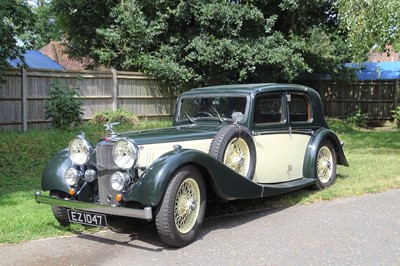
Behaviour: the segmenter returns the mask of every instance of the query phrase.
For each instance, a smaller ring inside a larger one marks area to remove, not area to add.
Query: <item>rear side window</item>
[[[310,122],[311,120],[311,113],[310,102],[308,98],[304,95],[300,94],[291,94],[290,97],[291,98],[289,104],[289,111],[290,121],[293,122]]]
[[[256,98],[255,102],[254,119],[254,124],[278,123],[282,122],[282,98],[281,94],[268,94],[266,95],[262,95]]]

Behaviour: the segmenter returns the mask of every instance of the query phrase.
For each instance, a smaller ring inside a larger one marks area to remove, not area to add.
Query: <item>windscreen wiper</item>
[[[184,114],[188,119],[190,122],[191,123],[195,123],[195,120],[192,118],[185,112]]]
[[[212,106],[212,108],[216,114],[219,119],[219,120],[222,124],[224,121],[224,120],[214,106]]]

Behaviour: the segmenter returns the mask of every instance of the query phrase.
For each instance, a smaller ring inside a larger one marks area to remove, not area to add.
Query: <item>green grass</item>
[[[39,191],[41,186],[41,174],[46,163],[56,153],[67,146],[69,141],[79,131],[66,132],[53,130],[43,131],[38,130],[21,133],[14,133],[0,132],[0,243],[10,243],[77,233],[90,230],[97,230],[77,225],[73,225],[66,228],[60,227],[54,218],[48,205],[35,203],[34,192]],[[338,166],[338,178],[335,185],[323,191],[314,191],[306,189],[270,198],[251,200],[239,200],[224,204],[209,205],[207,215],[212,216],[222,213],[228,213],[270,207],[278,207],[312,203],[313,202],[369,193],[373,193],[391,189],[400,188],[400,172],[399,168],[400,156],[400,131],[396,130],[384,131],[372,131],[355,129],[337,120],[330,120],[329,123],[345,143],[345,152],[351,167]],[[94,143],[104,135],[104,127],[83,126],[83,130],[90,141]],[[169,122],[149,122],[136,125],[133,129],[155,128],[169,126]],[[117,130],[128,130],[131,126],[117,125]]]

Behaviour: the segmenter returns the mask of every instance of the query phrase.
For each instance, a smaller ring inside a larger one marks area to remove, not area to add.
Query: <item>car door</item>
[[[290,143],[288,161],[289,159],[288,168],[288,180],[294,180],[303,177],[303,170],[304,158],[307,146],[311,137],[311,126],[313,117],[311,104],[309,96],[304,92],[288,92],[286,97],[289,129]]]
[[[261,93],[256,96],[254,100],[253,119],[253,126],[254,138],[257,155],[257,161],[255,174],[253,181],[260,183],[278,183],[288,181],[290,177],[290,173],[288,172],[291,141],[289,131],[289,126],[287,118],[287,110],[285,96],[285,92],[270,92],[266,93]]]

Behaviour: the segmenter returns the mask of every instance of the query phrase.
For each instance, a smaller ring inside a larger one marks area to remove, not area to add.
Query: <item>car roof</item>
[[[221,85],[205,87],[195,88],[188,91],[182,94],[183,95],[202,94],[214,94],[218,93],[227,94],[232,93],[236,94],[240,93],[247,94],[252,94],[264,91],[283,91],[287,90],[298,91],[315,91],[310,88],[306,86],[294,84],[267,83],[260,83],[258,84],[243,84],[225,85]]]

